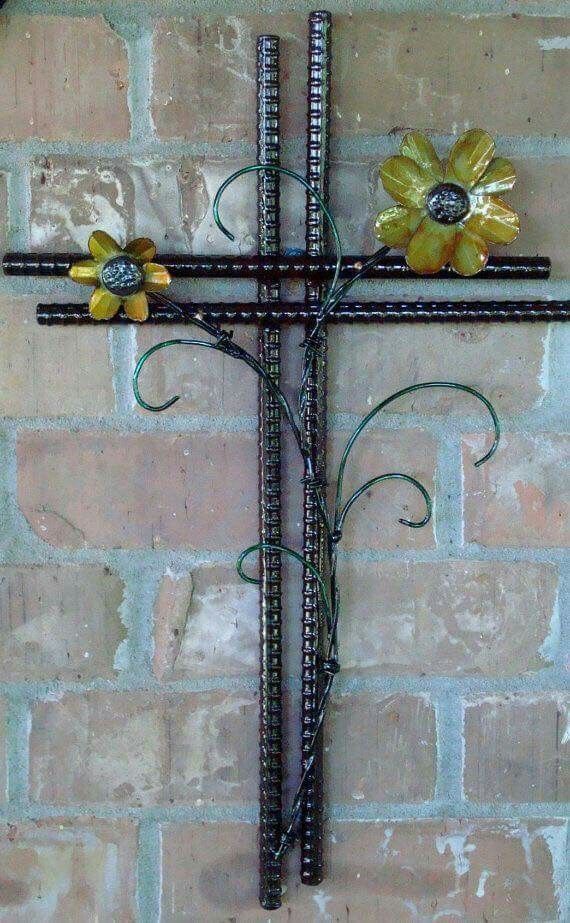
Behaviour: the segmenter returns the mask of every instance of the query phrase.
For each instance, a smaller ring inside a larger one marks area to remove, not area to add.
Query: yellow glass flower
[[[91,234],[88,244],[92,259],[80,261],[70,266],[69,276],[78,283],[97,286],[90,299],[89,310],[91,316],[97,320],[108,320],[115,316],[122,304],[130,320],[141,322],[148,318],[149,306],[146,292],[163,290],[169,286],[171,278],[165,266],[152,262],[156,254],[156,248],[151,239],[139,238],[132,241],[123,249],[104,231],[98,230]]]
[[[485,131],[473,129],[462,134],[455,143],[445,164],[440,161],[431,142],[422,133],[414,131],[405,135],[400,147],[400,155],[390,157],[380,168],[380,175],[384,188],[399,204],[380,212],[375,222],[375,234],[379,240],[391,247],[406,248],[406,262],[413,271],[423,275],[437,272],[448,263],[461,276],[472,276],[484,269],[489,256],[488,243],[509,244],[515,239],[519,231],[519,217],[497,194],[513,188],[516,177],[512,164],[504,158],[494,157],[495,143]]]

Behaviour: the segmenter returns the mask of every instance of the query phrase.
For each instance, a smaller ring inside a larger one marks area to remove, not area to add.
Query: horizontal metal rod
[[[329,318],[331,322],[349,321],[368,322],[446,322],[495,321],[530,322],[570,320],[570,301],[474,301],[470,302],[433,301],[429,302],[359,302],[339,304]],[[197,313],[207,320],[231,323],[252,323],[265,322],[292,323],[306,321],[315,316],[315,311],[304,303],[283,302],[278,306],[271,302],[263,303],[179,303],[180,312],[154,303],[148,324],[188,324]],[[41,325],[64,324],[99,324],[89,316],[87,304],[38,304],[37,319]],[[109,323],[132,323],[121,311]]]
[[[254,278],[261,282],[269,278],[290,279],[323,279],[332,277],[335,267],[335,259],[330,256],[319,257],[305,255],[253,256],[239,257],[161,254],[155,258],[157,262],[167,267],[174,278]],[[86,258],[84,254],[56,253],[13,253],[4,255],[2,266],[6,275],[63,277],[67,275],[72,264]],[[486,268],[476,277],[486,279],[549,279],[551,264],[547,257],[525,257],[501,256],[490,258]],[[367,278],[418,278],[408,267],[402,255],[392,255],[384,258],[367,273]],[[342,275],[352,275],[360,269],[366,256],[349,255],[343,258]],[[461,278],[448,267],[436,274],[435,278]]]

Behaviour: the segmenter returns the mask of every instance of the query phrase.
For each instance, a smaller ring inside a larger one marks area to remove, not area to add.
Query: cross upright
[[[281,869],[283,852],[298,836],[301,852],[301,880],[312,886],[323,880],[323,689],[329,689],[338,666],[335,644],[326,651],[327,617],[318,576],[327,570],[327,535],[319,506],[319,490],[326,483],[327,399],[327,324],[360,321],[369,323],[524,322],[570,319],[570,302],[545,301],[428,301],[392,302],[339,300],[315,333],[314,323],[323,300],[326,282],[335,272],[335,259],[327,250],[327,228],[322,203],[328,203],[331,87],[331,15],[319,10],[309,17],[306,184],[317,196],[306,190],[306,249],[303,254],[283,255],[280,238],[280,172],[257,169],[258,256],[160,255],[155,259],[175,278],[254,278],[258,285],[257,302],[226,303],[177,303],[152,295],[149,323],[162,325],[199,322],[219,339],[220,324],[257,323],[259,331],[258,361],[265,373],[259,388],[260,630],[260,812],[259,816],[260,902],[268,910],[281,904]],[[281,432],[284,412],[277,393],[281,374],[281,326],[293,322],[304,322],[311,342],[305,371],[305,396],[300,415],[300,431],[307,456],[304,482],[302,556],[303,565],[300,788],[293,809],[294,825],[284,824],[282,804],[283,767],[282,696],[282,589]],[[280,168],[279,38],[262,34],[257,44],[257,166]],[[5,273],[65,277],[82,255],[8,253],[3,262]],[[341,277],[349,279],[362,272],[369,279],[416,278],[402,257],[381,254],[367,266],[368,257],[359,255],[342,258]],[[479,277],[500,280],[549,278],[549,260],[541,257],[515,258],[491,258]],[[96,323],[86,305],[39,304],[37,320],[43,325]],[[281,302],[280,282],[294,279],[305,282],[304,302]],[[112,323],[131,323],[129,317],[118,312]],[[447,267],[438,274],[440,278],[455,278]],[[229,337],[221,346],[232,355]]]

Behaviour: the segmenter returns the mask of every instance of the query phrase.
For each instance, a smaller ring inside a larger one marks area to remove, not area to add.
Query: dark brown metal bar
[[[259,896],[261,905],[269,911],[281,907],[281,859],[277,857],[282,833],[282,668],[281,554],[264,550],[260,556],[260,770],[259,858],[260,868]],[[259,453],[260,539],[263,544],[281,545],[281,423],[279,405],[269,387],[260,378],[259,395]],[[278,165],[280,157],[279,118],[279,38],[262,34],[257,42],[257,155],[259,163]],[[260,172],[257,177],[259,254],[263,256],[278,254],[280,241],[279,176],[276,172]],[[270,322],[259,328],[259,359],[278,386],[280,377],[280,330],[278,324]],[[278,305],[280,290],[279,282],[259,282],[258,287],[258,302]]]
[[[364,302],[340,303],[329,317],[327,322],[387,322],[391,323],[430,322],[533,322],[570,320],[570,301],[517,301],[423,302]],[[265,322],[288,323],[302,322],[315,316],[315,310],[304,303],[284,302],[277,306],[271,302],[247,303],[178,303],[182,313],[157,304],[152,307],[148,324],[191,323],[192,317],[198,313],[206,320],[232,324]],[[37,319],[40,325],[102,324],[90,317],[87,304],[38,304]],[[133,323],[122,312],[107,323]]]
[[[322,730],[315,741],[321,685],[320,670],[323,616],[319,587],[315,575],[305,568],[303,575],[302,650],[302,741],[301,765],[303,772],[310,757],[314,754],[314,762],[307,776],[300,834],[301,848],[301,881],[309,885],[317,885],[323,880],[323,753]],[[316,11],[309,16],[307,159],[307,179],[310,185],[328,203],[330,111],[331,17],[327,11]],[[315,477],[324,482],[326,478],[327,354],[327,334],[324,325],[318,335],[306,381],[306,399],[302,421],[305,440],[311,455]],[[325,538],[313,484],[304,483],[304,558],[323,574],[325,555]],[[324,214],[314,198],[307,192],[306,207],[306,249],[309,257],[322,256],[325,246]],[[306,303],[309,308],[317,308],[322,299],[322,284],[310,281],[306,286]]]
[[[331,279],[335,268],[335,259],[330,256],[284,255],[233,257],[197,255],[181,255],[164,254],[156,256],[156,261],[167,267],[174,278],[254,278],[261,281],[265,278],[285,280],[296,279]],[[23,276],[66,277],[73,262],[86,258],[85,254],[75,253],[50,254],[30,253],[7,253],[4,257],[2,266],[5,274]],[[485,270],[478,274],[477,279],[547,279],[550,274],[551,263],[547,257],[502,257],[491,257]],[[408,268],[403,256],[395,254],[386,257],[368,272],[366,278],[375,279],[401,279],[420,278]],[[348,255],[342,260],[343,276],[356,273],[366,256]],[[458,278],[457,274],[447,267],[432,278]]]

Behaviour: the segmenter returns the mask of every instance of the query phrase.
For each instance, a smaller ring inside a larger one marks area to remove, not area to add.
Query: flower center
[[[130,257],[126,255],[119,255],[108,260],[101,269],[100,280],[107,290],[113,294],[124,297],[135,294],[143,287],[144,275],[139,265]]]
[[[429,216],[437,222],[446,225],[454,224],[460,221],[468,214],[470,207],[468,193],[461,187],[453,183],[441,183],[432,188],[426,198],[426,204]]]

